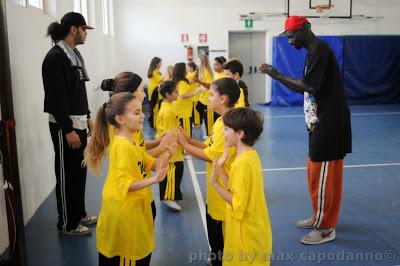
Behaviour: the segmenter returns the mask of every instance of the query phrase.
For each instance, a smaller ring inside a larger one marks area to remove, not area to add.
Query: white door
[[[255,32],[233,32],[229,34],[229,58],[237,58],[243,64],[244,70],[242,80],[247,84],[249,91],[249,102],[252,104],[261,103],[265,103],[266,79],[265,75],[257,73],[258,72],[257,67],[265,62],[265,54],[266,50],[265,41],[265,33]]]
[[[266,97],[266,75],[258,72],[258,68],[261,64],[265,63],[266,57],[266,44],[265,40],[266,36],[265,33],[252,33],[252,62],[253,66],[252,81],[252,86],[250,87],[251,95],[250,101],[254,104],[259,103],[265,103]]]
[[[229,33],[229,58],[235,58],[239,60],[243,65],[244,71],[243,69],[243,74],[241,78],[246,84],[249,89],[252,88],[252,67],[253,69],[252,62],[252,44],[251,33]],[[251,103],[251,93],[249,90],[249,100]]]

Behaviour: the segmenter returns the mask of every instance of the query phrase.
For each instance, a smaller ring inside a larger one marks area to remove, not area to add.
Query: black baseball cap
[[[94,28],[87,24],[82,14],[74,12],[68,12],[70,13],[66,13],[61,19],[61,23],[62,25],[75,26],[81,26],[86,29],[94,29]]]

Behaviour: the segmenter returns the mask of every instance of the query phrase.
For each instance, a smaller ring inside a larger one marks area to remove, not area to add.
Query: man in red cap
[[[89,110],[85,82],[89,80],[84,61],[76,46],[84,43],[87,35],[86,29],[92,29],[81,14],[73,12],[69,12],[62,17],[60,23],[54,22],[49,25],[47,33],[55,44],[46,55],[42,65],[42,76],[45,93],[44,106],[44,112],[49,113],[49,126],[55,153],[56,196],[57,198],[58,220],[57,226],[60,233],[71,235],[82,235],[92,233],[88,225],[96,223],[97,217],[86,214],[85,201],[86,167],[82,167],[83,153],[87,143],[87,129],[91,130],[93,126]]]
[[[316,38],[311,29],[311,25],[305,17],[297,16],[287,17],[284,34],[288,37],[288,43],[297,49],[306,48],[307,52],[303,79],[295,79],[284,75],[267,63],[260,66],[260,71],[279,81],[293,91],[304,94],[304,107],[305,119],[309,135],[309,146],[307,166],[307,170],[309,189],[313,210],[312,217],[298,222],[297,227],[315,229],[300,239],[303,244],[319,244],[334,240],[336,235],[335,230],[339,215],[342,189],[343,161],[346,154],[351,152],[351,132],[350,113],[344,91],[342,78],[336,58],[330,47],[324,42]]]

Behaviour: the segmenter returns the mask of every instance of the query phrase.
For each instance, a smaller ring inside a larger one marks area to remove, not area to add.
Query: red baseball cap
[[[287,31],[291,31],[300,29],[304,23],[308,23],[308,21],[306,17],[302,16],[291,16],[286,19],[284,29],[285,27],[285,32]]]

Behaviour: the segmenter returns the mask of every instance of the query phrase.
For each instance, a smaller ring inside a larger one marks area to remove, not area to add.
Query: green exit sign
[[[252,28],[253,26],[253,20],[245,20],[245,27],[248,28]]]

